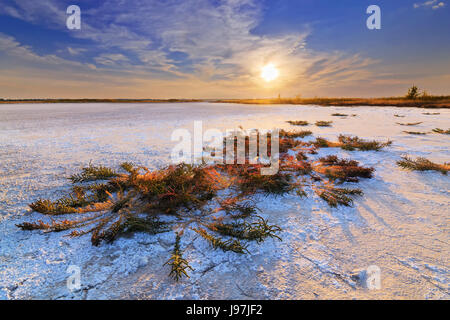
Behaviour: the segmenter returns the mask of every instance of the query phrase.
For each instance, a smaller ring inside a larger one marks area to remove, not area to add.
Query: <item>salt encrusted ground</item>
[[[144,298],[153,299],[271,299],[386,298],[449,299],[450,177],[433,172],[408,172],[397,167],[395,163],[402,155],[423,156],[440,163],[450,161],[450,139],[449,135],[429,134],[424,136],[408,135],[402,130],[421,131],[450,127],[450,110],[439,110],[440,115],[422,115],[428,110],[404,108],[285,106],[260,106],[198,103],[191,104],[37,104],[0,106],[0,299],[46,298],[57,299]],[[182,127],[193,130],[193,120],[203,120],[204,128],[232,129],[240,125],[245,128],[292,128],[285,120],[334,120],[332,128],[304,127],[313,131],[314,135],[333,139],[341,133],[382,140],[393,139],[393,145],[381,152],[348,152],[338,149],[321,149],[319,156],[335,153],[358,160],[365,166],[375,166],[375,178],[359,183],[366,195],[355,202],[355,207],[331,209],[326,203],[315,198],[301,199],[294,195],[281,198],[260,198],[258,202],[264,217],[283,228],[282,242],[269,239],[261,245],[250,244],[253,254],[245,256],[212,250],[205,241],[188,232],[182,239],[184,255],[195,269],[190,278],[176,283],[168,277],[169,267],[164,265],[175,240],[172,232],[153,236],[138,233],[129,238],[122,238],[112,244],[92,247],[88,236],[70,240],[62,234],[48,234],[21,231],[14,225],[40,216],[30,213],[27,204],[41,197],[57,197],[69,186],[65,178],[90,162],[114,166],[124,161],[131,161],[155,169],[168,163],[171,149],[175,144],[169,140],[173,130]],[[371,265],[377,265],[381,270],[382,286],[381,290],[368,290],[358,286],[350,275]],[[66,287],[68,265],[78,265],[81,269],[82,290],[71,294]],[[424,123],[414,127],[398,126],[396,122],[419,122]],[[344,119],[330,116],[334,112],[358,115]],[[393,114],[402,114],[405,118],[396,118]]]

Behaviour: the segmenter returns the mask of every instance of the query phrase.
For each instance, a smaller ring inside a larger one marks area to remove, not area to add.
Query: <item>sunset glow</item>
[[[266,82],[270,82],[278,78],[279,76],[279,70],[272,64],[268,64],[262,68],[261,74],[261,78],[263,78]]]

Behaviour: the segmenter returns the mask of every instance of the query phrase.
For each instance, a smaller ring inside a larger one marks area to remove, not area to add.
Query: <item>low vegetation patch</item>
[[[436,128],[432,130],[433,132],[441,134],[450,134],[450,129],[445,130],[440,128]]]
[[[402,168],[411,170],[420,171],[436,171],[440,172],[445,175],[447,174],[450,169],[450,164],[447,163],[443,164],[438,164],[431,161],[425,158],[421,157],[418,158],[414,160],[407,156],[405,156],[401,160],[397,161],[398,166],[402,167]]]
[[[320,158],[319,161],[321,165],[315,170],[325,175],[328,179],[332,181],[343,182],[359,182],[359,178],[372,178],[373,173],[375,169],[371,167],[362,167],[358,162],[354,160],[340,159],[336,155],[331,155],[331,156]]]
[[[359,189],[339,188],[327,186],[319,189],[318,195],[324,200],[332,207],[337,207],[338,205],[351,206],[353,202],[352,196],[362,196],[363,192]]]
[[[368,151],[373,150],[378,151],[385,147],[392,145],[392,141],[381,142],[374,140],[368,141],[358,138],[360,137],[354,136],[355,137],[349,136],[341,135],[337,138],[342,145],[341,148],[345,150],[354,151],[352,150]]]
[[[403,123],[395,122],[399,125],[406,126],[413,126],[418,125],[423,123],[424,122],[419,122],[407,123]]]
[[[338,113],[335,113],[331,114],[331,116],[342,117],[346,117],[349,115],[347,114]],[[353,114],[352,116],[354,116]]]
[[[299,131],[290,131],[280,130],[279,135],[284,138],[304,138],[304,137],[312,135],[312,131],[305,130]]]
[[[312,144],[318,148],[335,147],[339,147],[342,149],[350,151],[358,150],[363,151],[369,151],[371,150],[378,151],[385,147],[392,145],[392,141],[381,142],[374,140],[368,141],[360,138],[356,136],[352,137],[353,136],[340,135],[337,142],[332,142],[320,137],[315,140]]]
[[[331,127],[332,121],[317,121],[315,124],[316,126],[321,127]]]
[[[184,276],[189,277],[189,276],[186,271],[187,269],[193,270],[193,269],[189,264],[187,260],[186,260],[182,257],[182,253],[180,247],[180,236],[177,232],[176,234],[176,238],[174,248],[172,252],[172,257],[171,255],[170,259],[165,263],[171,266],[171,270],[169,276],[173,277],[174,280],[178,281]]]
[[[425,135],[428,133],[424,132],[408,131],[403,131],[404,133],[414,135]]]
[[[82,173],[73,175],[69,178],[73,183],[82,182],[86,182],[91,181],[109,179],[107,178],[116,177],[118,174],[112,169],[107,167],[101,166],[94,166],[90,163],[89,166],[82,169]]]
[[[281,240],[282,232],[281,228],[260,215],[260,210],[255,204],[255,195],[279,197],[292,193],[301,199],[314,194],[332,207],[352,205],[355,197],[364,195],[360,189],[336,187],[339,183],[357,183],[361,178],[372,178],[374,168],[361,166],[357,161],[330,156],[315,161],[308,158],[308,154],[315,154],[319,148],[333,146],[333,143],[318,137],[315,142],[304,142],[296,139],[312,134],[308,131],[282,131],[280,142],[280,171],[273,175],[260,175],[262,164],[237,164],[191,165],[187,164],[171,165],[155,171],[126,162],[116,169],[90,164],[79,173],[70,177],[73,189],[58,200],[39,199],[30,204],[30,208],[43,216],[43,220],[24,222],[17,226],[23,230],[39,230],[45,232],[67,232],[67,236],[78,237],[89,235],[93,246],[115,241],[120,236],[129,233],[142,232],[152,235],[168,232],[174,232],[175,244],[166,264],[170,269],[169,275],[177,281],[186,276],[191,268],[188,261],[183,257],[182,238],[187,229],[195,232],[216,250],[229,251],[239,254],[248,254],[248,242],[260,243],[268,239]],[[355,137],[340,136],[335,145],[345,149],[377,150],[389,144],[373,141],[365,141]]]
[[[305,126],[309,125],[308,121],[305,121],[299,120],[297,121],[287,121],[287,123],[288,123],[295,126]]]
[[[304,98],[299,97],[291,98],[254,99],[218,100],[214,102],[221,103],[257,104],[280,104],[303,105],[339,106],[373,106],[380,107],[387,106],[425,108],[450,108],[450,96],[435,96],[427,94],[425,91],[420,92],[418,88],[412,90],[410,89],[406,95],[397,97],[364,98],[340,98],[326,97]]]

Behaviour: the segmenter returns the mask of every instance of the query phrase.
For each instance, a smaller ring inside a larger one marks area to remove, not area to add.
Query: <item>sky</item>
[[[287,97],[372,97],[404,95],[413,83],[431,94],[450,94],[450,0],[339,0],[103,0],[0,0],[0,98],[266,98],[278,96]],[[366,22],[370,15],[365,12],[369,5],[378,5],[381,10],[381,30],[368,30]],[[65,24],[69,16],[66,11],[69,5],[78,5],[81,11],[81,29],[70,30]],[[260,77],[262,70],[267,64],[278,70],[278,78],[269,82]]]

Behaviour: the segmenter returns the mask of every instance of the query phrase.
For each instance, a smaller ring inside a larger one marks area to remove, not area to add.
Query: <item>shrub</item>
[[[305,126],[309,125],[308,121],[304,121],[298,120],[300,121],[288,121],[286,122],[292,125],[299,126]]]
[[[337,207],[338,205],[351,206],[353,205],[353,201],[352,196],[360,196],[364,193],[359,189],[338,188],[329,186],[328,187],[320,188],[316,191],[319,196],[324,200],[332,207]]]
[[[396,124],[404,126],[413,126],[418,125],[424,122],[420,122],[406,123],[399,123],[397,122]]]
[[[349,182],[358,182],[360,178],[372,178],[374,170],[374,168],[368,167],[364,167],[360,166],[358,162],[354,160],[339,159],[336,155],[332,155],[327,157],[318,159],[323,167],[315,170],[324,174],[328,178],[332,181]]]
[[[348,114],[337,113],[333,113],[332,115],[331,113],[331,116],[344,117],[348,116]],[[354,116],[353,114],[352,116]]]
[[[440,172],[445,175],[447,174],[447,173],[450,169],[450,164],[440,164],[434,163],[427,159],[422,157],[420,157],[415,160],[411,159],[407,155],[400,160],[396,163],[401,167],[405,169],[420,171],[436,171]]]
[[[444,130],[445,129],[436,128],[432,130],[433,132],[441,134],[450,134],[450,129]]]
[[[144,232],[150,235],[177,230],[175,245],[166,264],[171,267],[170,276],[178,281],[192,269],[183,257],[180,245],[180,239],[186,229],[192,230],[210,243],[213,248],[243,254],[247,253],[247,241],[254,241],[259,243],[269,238],[280,240],[282,230],[257,214],[259,210],[254,203],[256,193],[268,196],[282,196],[288,193],[296,193],[300,198],[307,197],[310,190],[333,207],[340,205],[349,206],[353,204],[353,197],[363,193],[358,189],[337,188],[334,183],[357,182],[359,178],[371,178],[374,169],[360,166],[357,161],[328,156],[317,161],[308,159],[305,153],[316,153],[317,147],[329,147],[356,148],[362,150],[378,150],[388,143],[367,142],[355,137],[340,136],[337,143],[319,137],[313,142],[304,142],[294,139],[311,134],[308,132],[284,132],[280,142],[280,171],[273,175],[261,175],[260,171],[265,165],[261,164],[191,165],[186,164],[172,165],[152,171],[144,167],[138,167],[128,162],[121,164],[119,171],[103,166],[89,166],[81,169],[81,173],[71,177],[72,189],[67,195],[57,200],[40,199],[29,205],[33,210],[44,215],[66,215],[47,222],[40,220],[18,224],[23,231],[40,230],[46,232],[70,231],[69,236],[76,237],[90,234],[92,245],[97,246],[105,242],[112,242],[123,234],[135,232]],[[91,183],[98,180],[106,180],[99,183]]]
[[[108,179],[112,177],[116,177],[117,173],[113,170],[107,167],[101,166],[94,166],[90,163],[89,166],[82,169],[82,173],[80,174],[76,174],[71,176],[70,179],[73,183],[84,182],[99,180],[103,180]]]
[[[325,148],[338,146],[336,145],[324,138],[318,137],[317,137],[315,141],[312,142],[313,145],[317,148]]]
[[[297,131],[290,131],[280,130],[279,135],[284,138],[304,138],[304,137],[312,135],[312,132],[307,130]]]
[[[414,85],[409,88],[407,93],[406,96],[407,99],[417,99],[419,96],[419,90],[417,86]]]
[[[186,260],[182,257],[182,253],[180,249],[180,237],[178,233],[176,233],[176,239],[173,251],[172,250],[172,254],[171,258],[165,263],[171,266],[171,270],[169,276],[171,276],[178,282],[183,275],[189,277],[189,276],[186,271],[188,269],[193,270],[193,269]]]
[[[317,121],[315,124],[316,126],[321,127],[330,127],[332,123],[332,121]]]
[[[293,149],[299,146],[302,146],[303,144],[302,142],[297,140],[293,138],[281,138],[279,141],[279,152],[281,153],[285,153],[292,149]]]
[[[374,140],[370,141],[363,140],[356,136],[354,137],[342,135],[341,134],[338,138],[339,142],[342,144],[341,147],[342,149],[352,151],[356,149],[360,150],[361,151],[368,151],[373,150],[378,151],[387,146],[390,146],[392,143],[392,141],[388,141],[384,143],[380,142]]]

